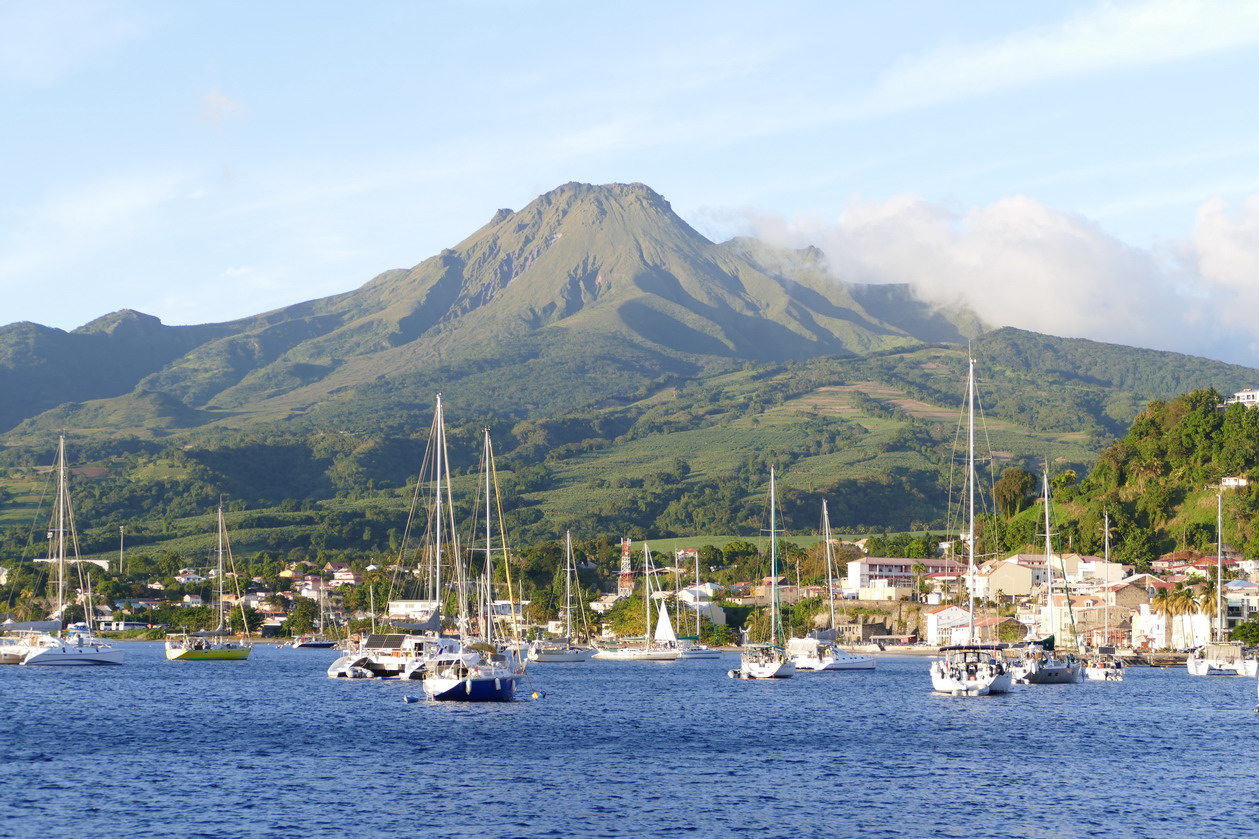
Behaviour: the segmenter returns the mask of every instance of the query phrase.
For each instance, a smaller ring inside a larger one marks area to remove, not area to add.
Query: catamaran
[[[974,405],[975,399],[974,360],[970,358],[967,391],[968,421],[968,444],[966,477],[968,504],[968,529],[965,535],[967,549],[968,569],[969,624],[967,644],[941,647],[944,658],[931,662],[930,669],[933,691],[955,695],[980,696],[1004,693],[1011,689],[1012,676],[1003,659],[1003,645],[984,645],[976,643],[974,614],[975,566],[975,479],[974,456]]]

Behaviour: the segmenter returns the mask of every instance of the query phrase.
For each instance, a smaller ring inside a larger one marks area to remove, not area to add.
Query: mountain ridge
[[[959,346],[989,331],[972,312],[928,306],[905,285],[872,286],[846,283],[829,275],[821,250],[782,250],[743,236],[714,244],[675,214],[666,198],[641,183],[594,185],[573,182],[547,192],[517,211],[499,209],[482,228],[410,268],[385,270],[355,289],[222,323],[169,327],[150,315],[120,309],[67,333],[30,323],[0,326],[0,392],[10,395],[0,407],[0,435],[12,439],[60,426],[100,433],[166,434],[207,426],[241,427],[249,424],[412,408],[427,402],[435,390],[451,390],[476,410],[519,418],[581,409],[674,381],[754,364],[792,363],[820,357],[856,357],[934,344]],[[1069,359],[1063,340],[1046,336],[1033,352]],[[1166,358],[1142,356],[1145,364],[1168,365]],[[1031,370],[1039,361],[1023,356],[1019,364]]]

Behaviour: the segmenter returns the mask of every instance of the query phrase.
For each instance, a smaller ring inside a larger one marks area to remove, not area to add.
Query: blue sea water
[[[1081,837],[1259,836],[1252,804],[1259,774],[1253,743],[1259,730],[1254,679],[1189,677],[1183,669],[1130,668],[1126,682],[1016,688],[1006,697],[946,697],[930,693],[926,657],[882,656],[875,672],[804,674],[779,682],[743,682],[725,677],[738,658],[668,663],[590,662],[533,666],[517,703],[474,705],[402,701],[423,694],[418,683],[329,680],[323,674],[336,652],[258,647],[248,662],[166,662],[159,643],[130,643],[123,667],[74,669],[0,667],[0,835],[15,837],[653,837],[658,836]]]

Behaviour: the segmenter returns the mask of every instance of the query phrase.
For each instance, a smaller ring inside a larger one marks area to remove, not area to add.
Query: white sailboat
[[[930,669],[933,691],[955,695],[979,696],[1005,693],[1011,688],[1012,676],[1003,659],[1001,645],[984,645],[976,643],[974,630],[975,518],[974,413],[975,390],[974,379],[974,360],[970,358],[967,389],[968,420],[967,485],[968,507],[968,530],[966,536],[968,568],[969,623],[967,644],[941,647],[944,658],[931,662]]]
[[[1124,666],[1122,661],[1116,654],[1115,646],[1111,645],[1109,621],[1109,593],[1103,601],[1104,611],[1104,627],[1103,642],[1094,653],[1089,656],[1084,668],[1085,679],[1093,681],[1124,681]],[[1110,536],[1109,517],[1107,512],[1103,519],[1104,537],[1104,555],[1105,567],[1109,570],[1109,552]],[[1109,590],[1109,579],[1107,579],[1107,587]]]
[[[823,539],[827,571],[828,595],[831,639],[828,643],[815,637],[805,638],[793,638],[789,640],[787,650],[797,670],[819,672],[849,670],[872,670],[876,667],[874,657],[852,655],[838,646],[836,635],[836,613],[834,593],[834,566],[829,517],[827,503],[824,499],[822,512],[823,522]]]
[[[217,594],[218,620],[216,628],[210,632],[187,633],[168,636],[165,643],[165,655],[168,660],[188,661],[195,660],[247,660],[253,647],[246,641],[229,637],[228,624],[224,601],[225,553],[230,557],[230,547],[221,503],[217,511],[218,538],[217,559]],[[241,609],[241,618],[244,625],[244,611],[242,602]]]
[[[91,632],[92,606],[89,598],[85,603],[86,629],[32,634],[8,651],[10,655],[16,655],[18,649],[22,650],[21,665],[26,666],[60,666],[117,665],[124,663],[123,651],[95,637]],[[55,557],[48,558],[56,563],[58,577],[56,617],[60,625],[64,623],[66,580],[66,568],[68,564],[80,562],[77,553],[77,539],[73,538],[74,530],[73,513],[68,489],[64,434],[59,437],[56,471],[57,475],[57,489],[53,525],[50,535],[50,547],[55,546]],[[74,547],[75,558],[70,559],[67,554],[72,543]]]
[[[573,585],[576,575],[575,562],[572,550],[571,533],[566,531],[565,544],[565,636],[559,639],[534,641],[529,647],[528,661],[547,663],[570,663],[586,661],[598,651],[594,647],[586,643],[580,643],[575,639],[573,618],[574,608]]]
[[[740,668],[729,672],[730,677],[748,680],[779,679],[788,678],[794,675],[796,668],[795,664],[782,646],[783,633],[781,629],[778,588],[778,575],[775,471],[771,466],[770,475],[770,538],[771,572],[770,637],[767,643],[747,647],[741,656]]]
[[[493,514],[499,508],[493,451],[488,428],[484,430],[483,466],[485,501],[485,560],[481,582],[476,591],[479,602],[474,606],[470,601],[469,574],[462,557],[456,549],[454,557],[459,595],[459,612],[455,620],[459,635],[459,648],[430,659],[424,666],[422,682],[425,693],[430,699],[441,701],[508,701],[514,698],[518,681],[524,677],[526,667],[515,612],[516,604],[508,560],[508,547],[501,519]],[[494,555],[493,522],[499,525],[499,543],[506,575],[513,636],[507,644],[497,640],[493,607]],[[475,638],[472,633],[473,615],[479,615],[480,635]],[[443,422],[440,443],[444,452],[445,438]],[[437,410],[440,417],[442,408],[439,395]],[[446,483],[449,488],[449,474],[446,470]],[[449,464],[443,453],[442,462]]]
[[[319,632],[302,634],[294,637],[289,646],[296,649],[327,649],[335,647],[337,642],[326,634],[327,619],[326,612],[326,604],[327,598],[326,591],[321,589],[319,599],[320,614],[319,619]]]
[[[679,657],[679,650],[665,604],[661,601],[660,614],[653,630],[651,610],[652,577],[653,573],[650,548],[644,541],[644,636],[641,644],[618,644],[614,646],[601,648],[593,657],[598,660],[613,661],[676,661]]]
[[[1247,651],[1240,642],[1227,642],[1224,620],[1222,565],[1222,494],[1217,492],[1217,539],[1216,624],[1213,630],[1212,642],[1192,652],[1186,662],[1188,673],[1194,676],[1227,675],[1255,677],[1259,672],[1259,663],[1253,651]]]
[[[696,551],[695,560],[695,585],[696,599],[694,612],[695,616],[695,633],[693,637],[681,637],[677,639],[677,643],[679,654],[679,660],[717,659],[722,655],[720,651],[701,643],[701,618],[698,600],[700,589],[699,556]],[[679,613],[678,619],[679,629],[683,629],[683,621]],[[680,583],[674,587],[678,589],[678,599],[680,602]]]
[[[1046,581],[1046,595],[1044,607],[1049,621],[1048,637],[1042,642],[1030,642],[1022,649],[1020,658],[1014,665],[1014,681],[1021,684],[1067,684],[1079,682],[1083,676],[1081,663],[1071,654],[1061,658],[1053,647],[1057,639],[1056,610],[1053,600],[1054,594],[1054,575],[1052,565],[1052,540],[1050,510],[1050,495],[1047,466],[1043,474]],[[1063,575],[1065,588],[1065,570]]]

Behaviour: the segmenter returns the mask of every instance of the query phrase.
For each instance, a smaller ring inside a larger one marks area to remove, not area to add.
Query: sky
[[[1132,2],[659,2],[407,2],[64,0],[0,0],[0,324],[27,320],[69,330],[117,309],[133,308],[174,324],[224,321],[355,288],[385,270],[410,267],[475,233],[500,208],[518,209],[563,182],[643,182],[666,197],[680,216],[713,241],[749,234],[781,246],[822,248],[838,281],[910,283],[927,301],[971,306],[988,324],[1194,354],[1259,368],[1259,117],[1254,90],[1259,74],[1259,2],[1140,0]]]

